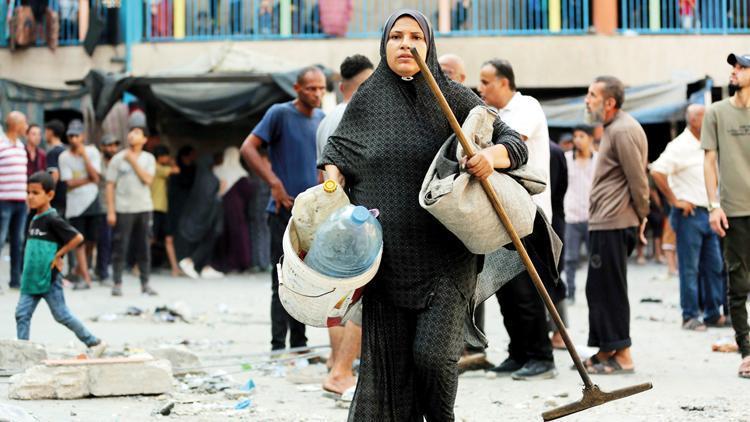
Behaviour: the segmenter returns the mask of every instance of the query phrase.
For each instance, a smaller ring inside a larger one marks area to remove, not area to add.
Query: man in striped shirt
[[[16,289],[20,287],[22,264],[22,251],[24,236],[24,231],[27,214],[26,198],[27,172],[27,155],[25,147],[20,138],[26,133],[28,126],[25,114],[14,110],[6,117],[6,135],[0,138],[0,248],[10,235],[11,276],[9,284],[11,288]]]

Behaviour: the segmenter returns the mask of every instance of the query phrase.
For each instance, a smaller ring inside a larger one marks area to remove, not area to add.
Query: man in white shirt
[[[99,189],[101,161],[98,149],[94,145],[85,145],[85,133],[83,123],[77,119],[70,122],[66,134],[69,141],[70,148],[62,153],[59,158],[58,166],[60,174],[60,180],[65,182],[67,187],[65,217],[84,237],[85,241],[76,248],[77,275],[82,278],[81,282],[76,283],[75,289],[88,289],[91,285],[91,278],[88,268],[88,264],[98,239],[103,210],[99,201]]]
[[[500,289],[497,294],[504,320],[504,324],[510,336],[509,357],[492,371],[502,375],[510,374],[515,380],[555,378],[556,372],[552,351],[552,345],[547,333],[546,310],[530,279],[528,273],[524,271]],[[550,172],[550,159],[549,138],[546,117],[538,101],[532,97],[523,95],[517,91],[513,68],[507,60],[494,59],[484,63],[480,71],[479,92],[486,104],[497,109],[501,119],[521,136],[528,148],[528,166],[533,167],[543,175],[548,187],[542,193],[531,197],[550,221],[552,216],[551,194],[549,186]]]
[[[651,164],[650,171],[655,183],[672,207],[670,222],[676,232],[680,287],[680,298],[684,330],[705,331],[707,326],[724,326],[727,320],[720,312],[720,307],[723,301],[723,288],[724,280],[722,275],[723,263],[718,235],[712,231],[709,222],[708,197],[705,186],[704,169],[704,152],[701,147],[700,136],[705,106],[694,104],[688,107],[686,115],[687,126],[683,133],[669,143],[659,158]],[[705,294],[703,319],[700,318],[699,299],[699,282],[704,283]]]

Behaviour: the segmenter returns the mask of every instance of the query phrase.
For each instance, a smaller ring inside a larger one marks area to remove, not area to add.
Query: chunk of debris
[[[641,303],[661,303],[663,302],[662,299],[658,298],[650,297],[645,297],[640,300]]]
[[[182,389],[185,390],[200,394],[213,394],[238,387],[238,384],[229,376],[223,371],[217,371],[211,375],[206,376],[187,374],[182,380]]]
[[[181,345],[175,346],[164,346],[148,349],[147,352],[154,357],[158,359],[166,359],[172,364],[172,371],[175,376],[180,376],[188,374],[201,374],[205,372],[202,368],[201,362],[198,356],[186,347]]]
[[[173,402],[169,402],[169,403],[161,407],[157,410],[157,413],[163,416],[169,416],[174,408],[175,407],[175,403]]]
[[[10,379],[9,398],[23,400],[56,399],[71,399],[92,396],[96,397],[154,394],[161,394],[171,390],[173,379],[169,360],[157,360],[148,355],[125,358],[78,359],[60,360],[46,360],[44,364],[31,367],[24,373],[15,375]]]
[[[245,409],[251,406],[252,402],[248,398],[237,403],[234,407],[236,410],[240,410]]]
[[[8,395],[9,399],[26,400],[55,399],[73,399],[86,397],[90,395],[90,391],[88,387],[88,369],[83,366],[61,366],[49,367],[45,365],[38,365],[30,368],[23,373],[11,377]]]
[[[27,369],[39,363],[47,358],[47,353],[44,347],[40,344],[24,340],[14,340],[0,340],[0,373],[11,375],[22,372]]]
[[[718,340],[712,344],[712,351],[716,352],[729,353],[738,353],[739,349],[735,339],[732,337],[725,337]]]

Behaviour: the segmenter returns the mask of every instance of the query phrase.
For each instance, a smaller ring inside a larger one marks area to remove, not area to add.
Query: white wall
[[[746,36],[675,35],[647,36],[589,36],[567,36],[438,38],[439,53],[455,53],[467,60],[468,84],[476,85],[479,67],[483,61],[495,57],[507,58],[514,65],[518,85],[522,87],[553,87],[586,86],[596,75],[607,74],[619,76],[628,86],[665,81],[679,75],[695,78],[710,75],[719,85],[726,84],[730,69],[725,60],[729,52],[750,53]],[[64,87],[64,80],[81,78],[93,67],[119,71],[123,66],[109,61],[118,52],[111,46],[98,47],[93,58],[89,58],[80,47],[60,47],[55,53],[42,46],[11,54],[7,49],[0,50],[0,76],[39,86],[50,87]],[[235,43],[238,47],[274,56],[301,66],[317,62],[336,69],[345,56],[357,53],[365,54],[375,61],[379,59],[378,40],[373,39],[335,40],[244,41]],[[136,75],[177,67],[206,52],[219,47],[227,42],[163,42],[134,45],[133,50],[133,70]]]
[[[14,80],[34,86],[49,88],[70,88],[65,85],[66,80],[80,79],[87,74],[90,69],[95,68],[115,71],[119,71],[123,68],[122,64],[111,63],[110,59],[118,55],[118,51],[124,51],[123,47],[103,46],[97,47],[93,57],[89,57],[80,45],[69,47],[60,47],[54,52],[45,47],[36,47],[12,52],[6,48],[0,49],[0,77]]]

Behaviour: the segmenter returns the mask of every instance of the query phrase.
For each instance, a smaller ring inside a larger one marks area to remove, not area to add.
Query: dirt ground
[[[270,349],[270,327],[269,316],[270,278],[269,273],[232,275],[217,281],[198,281],[155,274],[152,285],[161,294],[156,297],[140,296],[136,278],[126,278],[123,297],[110,297],[108,288],[98,287],[88,291],[66,291],[68,305],[94,333],[107,341],[114,353],[163,344],[182,343],[200,356],[207,376],[177,381],[173,392],[160,396],[107,398],[61,401],[16,401],[7,399],[8,378],[0,378],[0,403],[19,406],[42,421],[142,421],[165,420],[206,421],[231,420],[274,421],[346,421],[347,410],[323,395],[317,382],[325,368],[321,365],[302,368],[300,360],[269,364],[263,354]],[[736,376],[740,355],[711,352],[711,343],[732,336],[732,329],[712,329],[702,333],[680,330],[678,279],[664,277],[666,267],[653,264],[640,266],[630,263],[629,272],[633,350],[636,374],[623,376],[598,376],[593,379],[602,389],[609,390],[650,380],[655,389],[566,418],[570,421],[750,421],[750,382]],[[582,384],[565,351],[554,352],[559,374],[554,380],[528,382],[488,377],[480,371],[461,375],[455,411],[458,421],[539,421],[543,411],[579,398]],[[31,340],[44,344],[52,357],[70,356],[83,349],[72,334],[54,322],[45,305],[40,305],[32,323]],[[486,309],[486,327],[490,341],[489,359],[497,364],[504,359],[508,340],[495,299],[490,300]],[[571,335],[583,354],[587,353],[587,311],[583,285],[585,273],[579,270],[579,295],[577,303],[569,308]],[[161,305],[183,310],[190,322],[165,322],[151,317],[117,316],[131,306],[150,311]],[[15,338],[14,310],[19,293],[6,290],[0,297],[0,338]],[[240,386],[252,378],[255,385],[250,407],[238,411],[234,407],[241,399],[223,390],[212,394],[189,388],[203,382],[214,390]],[[329,342],[325,329],[308,328],[309,345],[325,345]],[[175,404],[171,416],[159,416],[155,411],[171,402]],[[3,261],[0,271],[5,281],[9,265]]]

